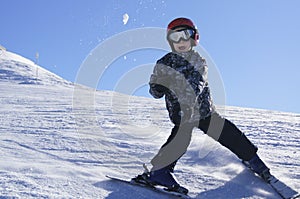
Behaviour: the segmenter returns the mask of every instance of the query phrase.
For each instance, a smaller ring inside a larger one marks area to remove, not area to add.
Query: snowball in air
[[[129,16],[126,12],[123,16],[123,24],[126,25],[129,19]]]

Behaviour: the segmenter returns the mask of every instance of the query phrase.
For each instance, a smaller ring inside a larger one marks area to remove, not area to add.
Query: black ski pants
[[[174,126],[172,130],[171,134],[167,140],[163,145],[156,156],[150,161],[153,166],[152,170],[155,170],[167,167],[169,167],[172,171],[177,161],[186,151],[190,143],[192,134],[193,128],[197,127],[198,128],[231,151],[241,159],[247,161],[251,159],[257,152],[257,148],[233,123],[226,119],[222,117],[217,113],[213,113],[212,115],[196,123],[187,123]]]

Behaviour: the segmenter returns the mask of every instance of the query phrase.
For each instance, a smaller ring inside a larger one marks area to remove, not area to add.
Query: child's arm
[[[167,67],[162,64],[157,63],[154,68],[153,74],[151,76],[149,84],[150,85],[150,89],[149,91],[152,96],[157,99],[162,97],[167,93],[169,89],[168,88],[169,82],[167,78],[166,71],[167,69],[165,68]]]
[[[202,77],[204,82],[208,82],[208,67],[205,59],[203,58],[199,55],[199,59],[198,62],[200,63],[197,68],[198,72],[200,73]]]

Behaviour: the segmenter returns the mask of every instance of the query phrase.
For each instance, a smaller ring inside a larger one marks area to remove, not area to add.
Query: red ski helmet
[[[194,34],[192,36],[193,41],[192,46],[196,46],[198,44],[199,38],[199,33],[196,26],[195,25],[192,20],[188,19],[189,18],[180,17],[175,19],[168,24],[167,31],[167,39],[172,47],[171,42],[168,37],[172,30],[173,30],[180,27],[184,27],[189,28],[193,30],[194,30]]]

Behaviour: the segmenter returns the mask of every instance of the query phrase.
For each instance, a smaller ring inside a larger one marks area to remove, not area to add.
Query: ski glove
[[[149,91],[152,96],[157,99],[162,97],[167,93],[168,89],[167,87],[166,89],[166,87],[159,84],[150,84],[150,91]]]

